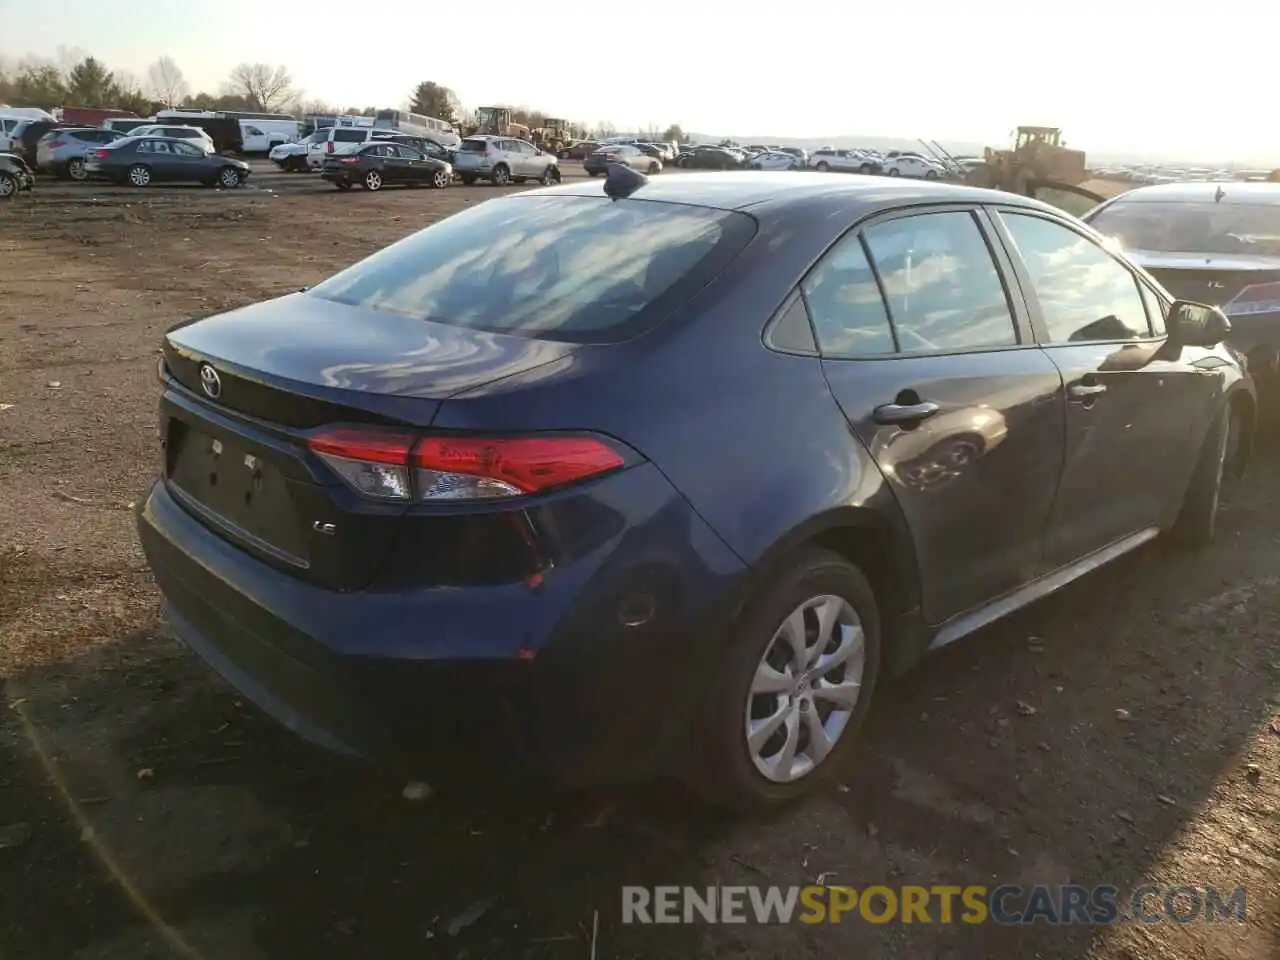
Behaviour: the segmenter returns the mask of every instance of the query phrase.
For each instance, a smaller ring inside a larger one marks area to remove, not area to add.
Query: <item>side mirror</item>
[[[1219,307],[1179,300],[1172,304],[1167,322],[1169,340],[1177,346],[1191,346],[1210,347],[1221,343],[1231,331],[1230,321]]]

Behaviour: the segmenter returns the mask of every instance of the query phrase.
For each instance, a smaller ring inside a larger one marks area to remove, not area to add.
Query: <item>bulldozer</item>
[[[1013,150],[985,148],[983,163],[972,167],[965,179],[974,186],[999,189],[1025,195],[1033,183],[1054,183],[1078,187],[1086,178],[1085,155],[1083,151],[1067,149],[1061,140],[1061,129],[1053,127],[1019,126],[1017,130]]]
[[[534,128],[530,132],[534,144],[542,150],[559,155],[573,140],[571,127],[567,120],[556,118],[546,118],[542,127]]]
[[[477,122],[472,130],[468,131],[468,135],[476,134],[509,137],[528,140],[530,136],[529,126],[513,122],[510,108],[489,106],[477,108],[476,113]]]

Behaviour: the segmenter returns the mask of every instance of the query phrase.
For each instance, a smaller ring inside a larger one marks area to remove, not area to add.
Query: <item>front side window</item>
[[[633,334],[663,316],[663,305],[676,306],[683,294],[704,284],[714,266],[734,256],[754,233],[754,220],[741,213],[707,208],[659,203],[616,204],[604,197],[521,197],[482,204],[444,220],[352,266],[308,291],[311,295],[369,309],[403,314],[461,327],[575,342],[607,342]]]
[[[908,216],[877,224],[864,231],[867,245],[881,280],[901,352],[941,352],[1018,344],[1016,328],[1004,284],[977,222],[970,212],[947,212]]]
[[[1163,336],[1166,332],[1166,324],[1168,309],[1168,304],[1148,285],[1140,282],[1140,291],[1147,308],[1147,312],[1152,332],[1155,336]]]
[[[1039,301],[1050,342],[1130,340],[1149,336],[1147,311],[1134,274],[1089,238],[1063,225],[1038,216],[1001,212],[1001,217],[1027,267],[1036,296]]]

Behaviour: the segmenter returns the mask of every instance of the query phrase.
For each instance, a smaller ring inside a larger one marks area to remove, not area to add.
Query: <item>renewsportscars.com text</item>
[[[853,887],[814,886],[622,887],[622,921],[627,924],[754,923],[764,924],[865,922],[875,924],[899,923],[1036,924],[1100,925],[1131,922],[1150,923],[1243,922],[1246,918],[1245,888],[1228,890],[1197,886],[1140,886],[1124,897],[1117,886],[1043,885],[1003,885],[997,886],[923,885]]]

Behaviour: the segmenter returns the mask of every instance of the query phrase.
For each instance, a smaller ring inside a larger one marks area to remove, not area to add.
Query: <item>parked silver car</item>
[[[463,139],[457,150],[454,167],[464,184],[470,185],[479,180],[488,180],[497,185],[537,180],[546,185],[558,183],[561,178],[556,155],[538,150],[532,143],[517,139],[486,135],[478,135]]]
[[[95,150],[122,137],[121,133],[95,128],[63,128],[49,131],[38,140],[36,150],[36,165],[38,170],[78,181],[87,179],[86,156]]]

